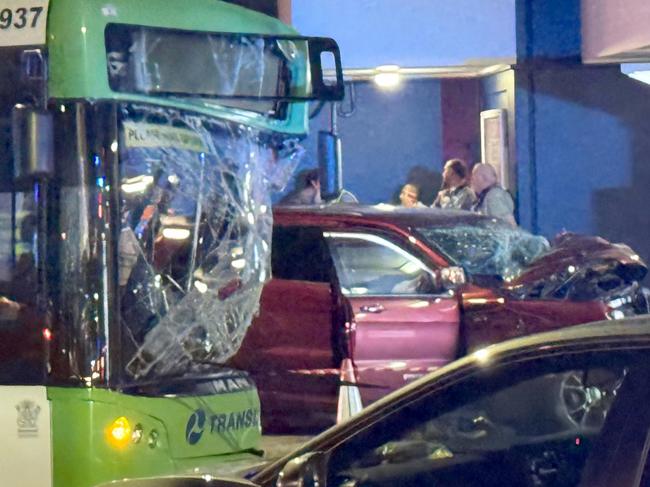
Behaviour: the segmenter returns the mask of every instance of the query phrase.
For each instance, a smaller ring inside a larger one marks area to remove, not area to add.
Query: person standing
[[[469,171],[464,161],[460,159],[450,159],[445,164],[443,171],[443,187],[434,201],[431,207],[447,209],[455,209],[470,210],[476,199],[476,197],[469,184]]]
[[[278,204],[287,206],[298,205],[317,205],[322,203],[321,190],[319,173],[319,169],[313,169],[305,172],[302,176],[302,187],[298,190],[284,197]]]
[[[471,185],[477,196],[477,198],[472,208],[472,210],[485,215],[495,217],[505,221],[516,227],[516,222],[514,216],[514,203],[510,193],[499,185],[496,172],[491,165],[483,163],[476,163],[472,172]]]

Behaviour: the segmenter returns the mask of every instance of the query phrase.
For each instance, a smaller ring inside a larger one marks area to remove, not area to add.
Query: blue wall
[[[620,73],[619,66],[588,66],[580,64],[580,0],[517,0],[517,21],[518,65],[515,71],[516,151],[520,224],[550,238],[563,230],[600,235],[610,240],[628,243],[646,259],[650,258],[650,217],[648,213],[650,174],[650,88]]]
[[[398,64],[405,67],[448,66],[462,65],[469,63],[492,64],[496,62],[511,63],[516,58],[515,19],[515,0],[292,0],[292,14],[294,27],[306,35],[322,35],[336,38],[341,48],[343,64],[345,68],[373,67],[384,64]]]
[[[535,162],[533,166],[536,189],[535,199],[537,231],[550,237],[563,230],[598,234],[609,239],[628,243],[646,258],[650,257],[650,215],[648,211],[650,178],[650,87],[622,75],[616,67],[596,67],[577,66],[551,69],[538,69],[533,75],[533,102],[526,117],[531,125]]]
[[[423,189],[422,200],[432,202],[434,191],[439,189],[442,152],[440,85],[439,80],[413,80],[405,83],[395,91],[381,91],[371,82],[356,82],[356,109],[354,114],[348,118],[339,117],[339,133],[342,140],[343,154],[343,182],[346,189],[351,191],[364,203],[374,204],[391,201],[397,194],[402,185],[409,181],[418,183]],[[315,166],[317,162],[317,131],[329,129],[330,108],[326,107],[310,124],[310,136],[303,142],[308,152],[309,165]]]

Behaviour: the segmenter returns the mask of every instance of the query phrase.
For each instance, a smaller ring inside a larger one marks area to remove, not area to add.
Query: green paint
[[[245,451],[256,447],[260,438],[259,401],[256,393],[250,390],[197,397],[146,397],[129,395],[106,389],[49,387],[48,392],[52,415],[53,487],[89,487],[116,479],[188,473],[206,473],[217,475],[223,462],[241,458]],[[108,84],[103,30],[109,22],[201,31],[276,34],[296,34],[293,30],[275,19],[215,0],[111,0],[51,0],[47,28],[47,47],[49,55],[49,96],[51,100],[81,99],[96,100],[105,99],[137,101],[190,110],[272,131],[297,134],[307,132],[307,103],[292,103],[287,120],[273,120],[260,115],[195,100],[139,96],[112,92]],[[139,443],[129,443],[122,449],[116,449],[106,440],[106,429],[120,416],[126,417],[132,428],[141,424],[144,433]],[[191,423],[192,441],[187,441],[188,421],[197,410],[205,411],[205,419],[201,429],[197,422]],[[152,449],[148,440],[154,430],[159,440]]]
[[[108,85],[104,36],[104,29],[108,23],[119,23],[200,31],[295,35],[295,31],[276,19],[216,0],[185,0],[181,1],[159,0],[116,0],[109,2],[102,0],[51,0],[49,9],[47,31],[47,45],[49,53],[49,97],[57,99],[110,99],[140,101],[192,110],[269,130],[290,133],[303,133],[307,131],[308,116],[306,103],[292,103],[286,120],[276,120],[241,110],[226,108],[200,101],[185,99],[164,99],[113,92]]]
[[[128,395],[106,389],[49,387],[48,392],[52,415],[53,469],[53,487],[89,487],[100,483],[123,478],[167,475],[191,472],[195,473],[217,475],[223,462],[242,458],[245,450],[256,448],[260,435],[259,422],[246,427],[242,412],[254,410],[259,414],[259,402],[256,394],[246,391],[196,397],[145,397]],[[137,424],[142,425],[143,435],[139,444],[130,443],[121,450],[110,445],[106,438],[106,430],[117,417],[126,416],[132,428]],[[201,438],[193,445],[188,443],[186,436],[188,421],[197,408],[207,413]],[[220,433],[212,426],[211,415],[218,424],[223,416],[231,419],[231,429],[223,428]],[[154,429],[158,435],[158,445],[153,448],[148,445],[148,438]]]

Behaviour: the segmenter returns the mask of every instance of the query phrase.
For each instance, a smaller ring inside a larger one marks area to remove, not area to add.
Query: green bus
[[[0,0],[0,425],[4,434],[0,458],[2,485],[21,486],[88,487],[116,479],[178,474],[211,475],[222,473],[225,463],[255,453],[260,434],[259,401],[255,386],[246,374],[222,365],[236,351],[257,308],[262,286],[269,276],[271,223],[270,196],[275,187],[281,187],[304,153],[297,141],[307,131],[308,101],[341,99],[343,84],[338,48],[331,39],[302,37],[276,19],[218,0]]]

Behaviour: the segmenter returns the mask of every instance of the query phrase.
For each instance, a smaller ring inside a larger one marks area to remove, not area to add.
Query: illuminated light
[[[364,287],[353,287],[350,289],[350,293],[356,295],[361,295],[366,294],[368,293],[368,289]]]
[[[240,246],[236,246],[238,247],[234,247],[231,251],[231,255],[234,259],[235,258],[239,256],[244,255],[244,249]]]
[[[262,213],[266,213],[268,209],[267,205],[261,205],[260,208],[260,212]]]
[[[150,432],[147,442],[148,446],[152,449],[156,448],[158,445],[158,440],[159,436],[158,432],[155,429]]]
[[[390,362],[388,366],[391,370],[401,370],[406,368],[408,364],[406,362],[400,361],[393,361],[395,362]]]
[[[400,69],[398,65],[386,65],[382,66],[378,66],[375,70],[373,78],[374,83],[379,87],[385,89],[393,89],[400,85],[401,80]]]
[[[203,294],[206,292],[207,292],[208,288],[207,284],[201,281],[197,280],[194,281],[194,286],[199,292]]]
[[[180,180],[180,178],[175,174],[171,174],[167,179],[170,184],[175,185],[179,184]]]
[[[247,215],[247,219],[249,224],[252,225],[254,225],[255,221],[255,218],[252,212],[249,212]]]
[[[578,437],[576,437],[575,440],[575,444],[576,446],[580,446],[581,442],[581,439]]]
[[[118,149],[118,144],[117,140],[114,140],[111,144],[110,148],[113,153],[116,153]]]
[[[246,260],[244,259],[236,259],[231,262],[231,266],[236,269],[240,270],[244,268],[246,265]]]
[[[87,30],[88,29],[84,26],[82,27],[81,28],[81,32],[82,34],[86,34]]]
[[[409,236],[408,239],[410,243],[415,244],[417,243],[417,239],[415,237],[411,236]]]
[[[648,84],[650,84],[650,71],[645,70],[643,71],[634,71],[626,74],[630,77],[638,81]]]
[[[491,354],[489,350],[485,348],[477,351],[473,353],[473,355],[476,359],[479,362],[483,364],[488,362],[490,358]]]
[[[417,262],[410,261],[402,265],[402,266],[400,270],[405,273],[411,275],[416,273],[423,269],[421,267]]]
[[[640,256],[638,254],[634,254],[630,256],[630,259],[634,261],[638,261],[640,260]]]
[[[505,303],[505,299],[501,297],[500,298],[496,298],[498,299],[496,300],[498,304],[503,304]]]
[[[471,298],[467,299],[467,302],[471,304],[486,304],[488,303],[488,299],[484,298]]]
[[[184,228],[167,227],[162,230],[162,234],[164,238],[171,240],[185,240],[189,238],[192,232],[188,229]]]
[[[144,435],[144,433],[142,425],[138,423],[134,428],[132,433],[131,435],[131,439],[132,443],[136,444],[140,442]]]
[[[576,272],[576,267],[572,265],[569,265],[567,269],[568,272],[571,273],[571,274]]]
[[[409,307],[414,308],[424,308],[429,306],[429,302],[428,301],[420,300],[409,304]]]
[[[376,205],[375,204],[375,208],[379,210],[386,211],[394,211],[396,210],[396,206],[384,203],[380,203]]]
[[[611,311],[606,315],[611,319],[617,320],[625,318],[625,313],[620,310],[616,309]]]
[[[91,379],[96,380],[100,378],[100,373],[98,372],[93,372],[91,375]]]
[[[99,295],[98,293],[94,293],[93,296],[93,298],[97,301],[99,299]]]
[[[126,417],[123,416],[116,419],[106,430],[106,437],[109,444],[116,448],[122,448],[126,446],[130,440],[132,431],[129,422]]]
[[[60,111],[63,113],[65,113],[66,109],[65,105],[61,105],[60,107]]]
[[[64,232],[61,233],[61,238],[62,240],[66,240],[67,238],[67,234]]]
[[[124,193],[131,194],[136,193],[140,193],[145,191],[149,185],[153,183],[153,176],[147,176],[139,176],[134,178],[128,179],[122,183],[121,188]]]
[[[53,336],[52,331],[48,328],[44,328],[42,331],[43,338],[47,341],[51,341]]]

